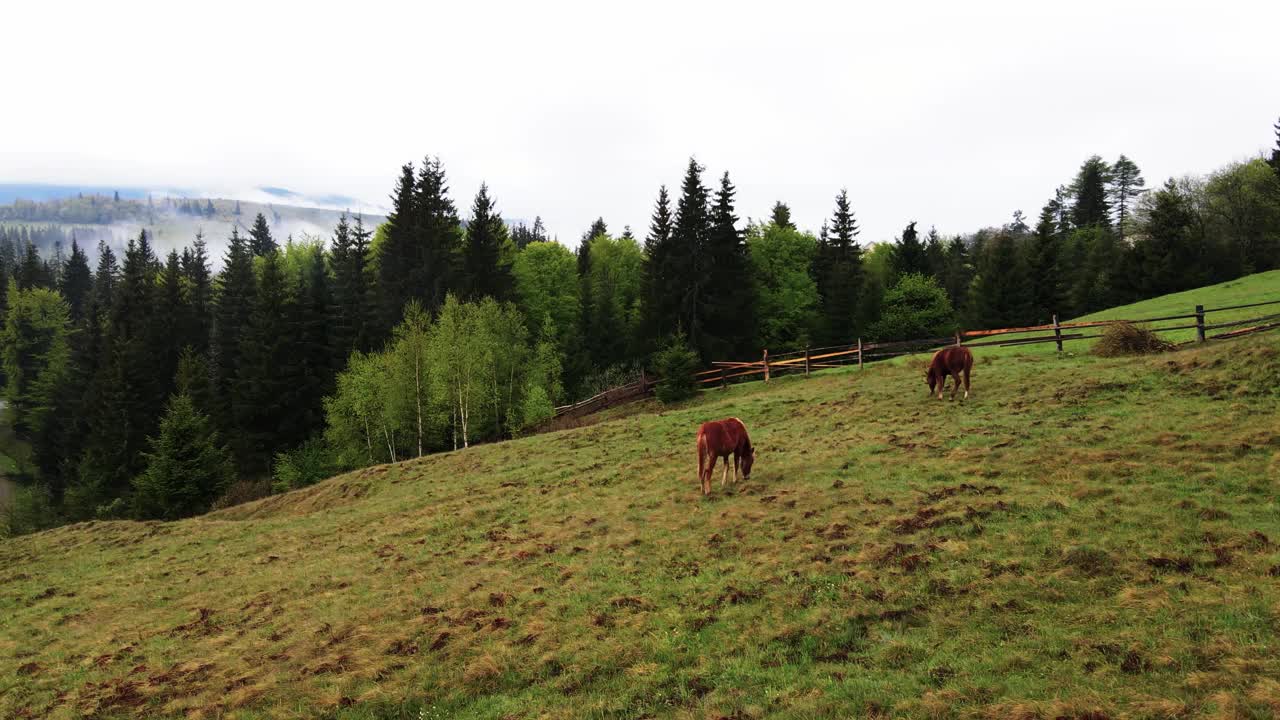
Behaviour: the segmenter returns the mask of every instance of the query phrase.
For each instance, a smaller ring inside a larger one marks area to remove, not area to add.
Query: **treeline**
[[[1110,163],[1093,156],[1046,204],[1033,226],[1018,212],[1009,223],[964,236],[943,237],[911,221],[894,242],[862,247],[852,201],[842,190],[817,235],[797,228],[785,203],[776,202],[766,222],[740,223],[734,186],[726,172],[709,188],[701,165],[690,160],[676,196],[660,187],[643,242],[627,228],[615,236],[600,218],[584,233],[575,251],[549,239],[541,223],[508,229],[486,185],[475,196],[464,223],[449,194],[445,172],[438,159],[403,166],[392,196],[392,213],[375,232],[343,216],[329,241],[278,244],[260,214],[246,236],[233,229],[220,273],[213,274],[204,240],[157,258],[144,231],[119,256],[101,243],[95,269],[74,238],[65,258],[42,259],[29,239],[0,236],[0,306],[3,377],[15,430],[33,443],[35,489],[26,493],[27,528],[58,519],[101,517],[176,517],[318,480],[341,469],[410,457],[514,434],[548,417],[555,406],[628,380],[643,364],[659,375],[682,374],[701,363],[808,346],[950,334],[958,326],[1005,326],[1040,322],[1280,266],[1280,134],[1271,159],[1232,164],[1205,178],[1173,179],[1149,193],[1136,165],[1123,156]]]
[[[36,223],[95,224],[109,224],[117,222],[144,220],[155,209],[151,197],[144,201],[133,199],[122,199],[117,192],[110,196],[96,193],[87,194],[80,193],[73,197],[51,199],[39,201],[17,199],[10,205],[0,206],[0,221]]]

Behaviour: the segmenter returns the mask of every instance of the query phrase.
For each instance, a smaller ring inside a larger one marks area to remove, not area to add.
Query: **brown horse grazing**
[[[965,399],[969,398],[970,382],[970,373],[973,363],[973,357],[971,352],[968,348],[958,345],[939,350],[933,355],[926,376],[931,395],[935,393],[935,385],[938,399],[942,399],[948,374],[955,379],[951,394],[953,401],[961,383],[961,374],[963,374],[964,394]]]
[[[740,465],[744,479],[749,479],[755,457],[755,452],[744,424],[737,418],[730,418],[722,420],[706,422],[701,425],[698,431],[696,439],[700,482],[703,495],[709,495],[711,491],[711,477],[717,458],[722,458],[725,464],[720,486],[724,487],[729,469],[728,457],[732,454],[736,482]]]

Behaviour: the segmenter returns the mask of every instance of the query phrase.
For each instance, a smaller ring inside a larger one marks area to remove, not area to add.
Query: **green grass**
[[[684,407],[351,473],[299,491],[179,523],[96,522],[0,542],[0,718],[574,718],[709,717],[1102,718],[1273,717],[1280,712],[1280,449],[1280,332],[1144,358],[1103,359],[1081,354],[979,355],[968,403],[930,400],[918,358],[714,390]],[[694,432],[699,421],[731,415],[744,419],[760,449],[753,478],[700,498],[695,475]]]
[[[1280,300],[1280,269],[1244,277],[1223,283],[1171,294],[1105,310],[1071,320],[1083,322],[1121,319],[1128,320],[1193,314],[1197,305],[1202,305],[1210,311],[1216,308]],[[1210,325],[1254,318],[1269,315],[1280,314],[1280,304],[1220,312],[1208,312],[1205,323]],[[976,352],[998,356],[1028,354],[1053,354],[1056,350],[1054,342],[1022,346],[974,348]],[[1184,329],[1159,334],[1164,338],[1177,343],[1195,341],[1195,329]],[[1085,352],[1096,341],[1088,339],[1065,343],[1064,349],[1074,352]],[[1171,327],[1194,324],[1194,319],[1155,322],[1151,327]],[[1064,330],[1069,333],[1097,334],[1099,329]],[[1046,333],[1010,336],[1011,337],[1029,337]],[[1209,331],[1210,335],[1235,329]]]

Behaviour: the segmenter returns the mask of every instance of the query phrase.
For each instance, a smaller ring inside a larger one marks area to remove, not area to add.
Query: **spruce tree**
[[[911,221],[906,227],[893,249],[893,268],[897,277],[913,274],[927,275],[929,271],[928,260],[924,246],[919,240],[915,221]]]
[[[159,368],[159,380],[164,388],[164,394],[169,395],[177,368],[179,356],[183,348],[191,344],[189,334],[192,324],[191,309],[187,301],[188,297],[184,289],[184,280],[180,257],[177,251],[170,251],[163,270],[160,274],[156,313],[158,321],[164,329],[157,339],[160,343],[153,348],[156,355]]]
[[[71,253],[61,277],[60,291],[67,302],[72,322],[77,323],[83,318],[88,296],[92,289],[93,282],[86,255],[81,249],[73,236],[71,247]]]
[[[954,309],[958,312],[966,311],[970,284],[973,272],[969,252],[964,241],[961,237],[957,236],[946,244],[945,269],[942,278],[942,284]]]
[[[972,323],[988,328],[1021,326],[1035,321],[1034,293],[1030,282],[1026,256],[1020,249],[1017,242],[1008,233],[1000,232],[985,244],[979,260],[978,274],[973,284],[970,303]]]
[[[1272,150],[1269,163],[1279,178],[1280,176],[1280,121],[1277,121],[1274,127],[1276,138],[1276,147]]]
[[[945,244],[935,227],[931,227],[924,244],[925,248],[926,265],[928,269],[927,275],[938,280],[941,286],[945,274],[946,264],[946,249]]]
[[[1145,181],[1136,163],[1121,154],[1112,168],[1110,185],[1111,203],[1117,216],[1115,225],[1120,241],[1124,240],[1127,227],[1131,219],[1131,209],[1138,195],[1144,192]]]
[[[598,217],[582,236],[576,251],[578,262],[578,272],[581,277],[585,277],[589,273],[590,249],[591,242],[597,237],[609,235],[607,225],[602,217]]]
[[[860,329],[858,325],[859,316],[858,305],[861,296],[863,281],[861,249],[854,239],[860,233],[849,202],[847,190],[842,189],[836,197],[836,207],[829,225],[824,224],[823,234],[815,260],[814,274],[820,298],[820,336],[826,344],[847,343],[856,338]]]
[[[210,419],[196,409],[190,397],[180,394],[169,399],[156,436],[149,438],[150,451],[145,454],[146,469],[134,479],[134,505],[137,513],[141,518],[172,520],[205,512],[234,480],[234,470],[228,450],[222,444]]]
[[[704,257],[711,225],[708,190],[702,183],[701,175],[703,168],[692,157],[688,164],[674,218],[666,261],[667,280],[664,290],[669,299],[662,307],[660,332],[663,337],[683,331],[691,345],[702,354],[708,349],[703,343],[700,308],[704,303],[703,289],[707,278]],[[712,360],[708,356],[702,355],[703,360]]]
[[[504,259],[504,246],[508,241],[506,228],[491,199],[486,185],[482,183],[473,203],[471,216],[468,222],[458,289],[461,296],[466,299],[478,300],[483,297],[492,297],[500,301],[509,299],[514,284],[509,265]]]
[[[254,307],[257,288],[253,256],[246,241],[233,226],[223,267],[218,280],[218,293],[214,312],[213,345],[214,352],[213,373],[215,380],[215,397],[218,407],[214,416],[222,428],[230,430],[234,425],[233,401],[238,368],[240,364],[242,343]]]
[[[650,228],[644,243],[645,256],[644,273],[642,281],[642,312],[643,338],[640,344],[646,354],[658,347],[659,341],[665,332],[666,317],[664,313],[673,311],[674,307],[667,289],[671,280],[672,249],[671,244],[672,220],[669,195],[664,184],[660,188],[651,219]]]
[[[1070,189],[1074,203],[1072,209],[1072,222],[1075,227],[1098,227],[1109,230],[1111,226],[1111,207],[1108,197],[1108,186],[1111,181],[1111,167],[1095,154],[1083,163]]]
[[[414,272],[415,291],[403,299],[418,298],[429,312],[435,312],[443,306],[446,296],[457,285],[458,261],[462,253],[463,229],[455,206],[448,194],[447,176],[438,157],[425,160],[417,182],[415,204],[415,211],[419,219],[419,229]],[[403,302],[395,314],[397,323],[403,310]],[[385,329],[390,332],[392,325]]]
[[[796,229],[791,218],[791,212],[788,206],[780,201],[777,201],[772,209],[771,222],[781,228]]]
[[[413,284],[424,279],[419,242],[417,200],[414,167],[410,163],[403,165],[392,199],[392,207],[386,221],[384,238],[379,248],[377,288],[380,294],[380,326],[387,332],[398,323],[405,303],[413,296]]]
[[[180,354],[174,381],[175,393],[189,397],[195,409],[199,412],[212,417],[215,408],[212,370],[205,355],[188,346]]]
[[[181,271],[188,289],[188,325],[183,332],[183,341],[199,353],[206,353],[209,349],[214,303],[212,278],[207,247],[202,233],[198,231],[190,249],[184,248],[181,263]]]
[[[369,233],[363,226],[362,218],[357,216],[355,229],[350,228],[344,213],[335,229],[331,253],[331,261],[333,273],[331,315],[329,337],[332,372],[342,371],[352,352],[369,350],[371,345],[369,338],[372,319],[371,290],[366,272]]]
[[[1050,318],[1054,313],[1059,314],[1061,320],[1066,320],[1066,286],[1060,261],[1062,239],[1056,221],[1057,209],[1055,205],[1056,200],[1051,200],[1042,210],[1035,230],[1029,265],[1033,289],[1034,305],[1038,318]]]
[[[286,447],[302,440],[297,435],[297,418],[289,417],[292,377],[300,360],[295,353],[294,333],[289,328],[286,285],[278,252],[264,256],[261,266],[261,275],[248,320],[241,333],[232,391],[233,414],[239,435],[234,441],[242,468],[251,472],[266,473],[274,449],[278,446]]]
[[[722,177],[711,213],[711,226],[702,256],[705,270],[704,304],[701,309],[702,343],[704,357],[728,359],[742,358],[755,351],[756,324],[754,314],[754,289],[749,258],[743,234],[736,226],[734,199],[736,191],[726,171]]]
[[[250,251],[254,256],[261,257],[277,250],[278,245],[272,236],[266,219],[262,213],[257,213],[253,225],[249,232],[250,237],[249,244]]]

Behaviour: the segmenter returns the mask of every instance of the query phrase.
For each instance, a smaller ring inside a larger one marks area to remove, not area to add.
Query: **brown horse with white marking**
[[[931,395],[936,391],[938,399],[942,399],[947,377],[950,376],[955,379],[950,398],[954,400],[961,383],[961,378],[963,374],[964,396],[965,400],[969,397],[970,383],[970,373],[973,363],[972,352],[966,347],[957,345],[937,351],[932,357],[926,376]]]
[[[711,491],[711,477],[717,458],[724,459],[724,471],[722,475],[721,488],[725,485],[729,468],[729,455],[733,455],[734,474],[736,483],[740,466],[744,479],[749,479],[755,457],[755,452],[744,424],[737,417],[722,420],[706,422],[701,425],[698,431],[696,439],[700,482],[703,495],[709,495]]]

